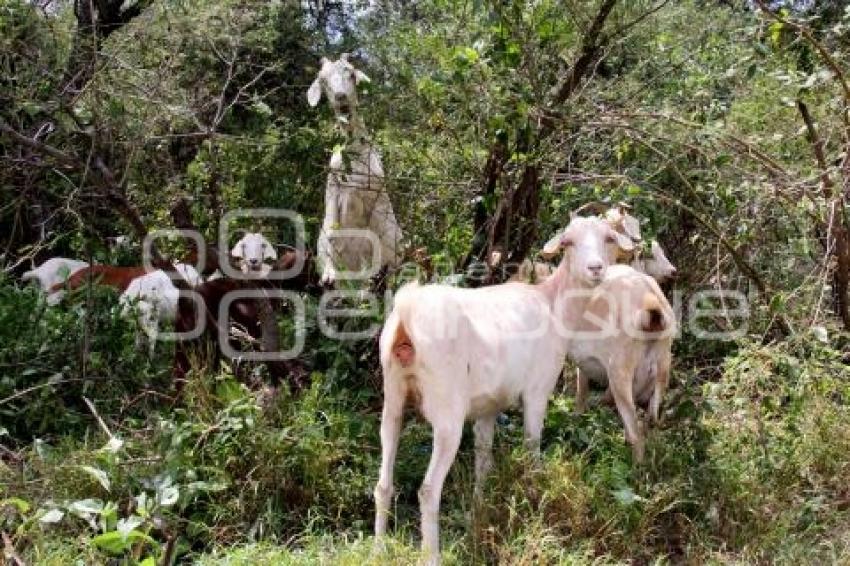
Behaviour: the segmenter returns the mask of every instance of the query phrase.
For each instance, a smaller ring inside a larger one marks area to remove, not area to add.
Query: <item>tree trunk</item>
[[[491,265],[494,252],[498,253],[501,259],[496,271],[484,279],[483,283],[495,283],[503,281],[510,276],[524,259],[537,238],[537,218],[540,202],[541,168],[539,163],[533,161],[525,164],[520,170],[518,182],[510,178],[510,168],[506,168],[508,152],[504,142],[498,139],[490,151],[484,170],[482,188],[477,199],[475,215],[475,236],[471,250],[462,266],[467,269],[474,259]],[[594,18],[583,37],[579,54],[564,76],[552,90],[552,99],[543,112],[543,116],[551,116],[556,108],[568,100],[577,90],[582,80],[591,75],[611,37],[603,32],[606,21],[618,0],[604,0],[600,5]],[[551,118],[547,118],[523,140],[521,151],[532,156],[556,127]],[[486,217],[486,209],[482,206],[493,195],[501,183],[505,188],[492,217]],[[486,233],[486,240],[480,237]]]

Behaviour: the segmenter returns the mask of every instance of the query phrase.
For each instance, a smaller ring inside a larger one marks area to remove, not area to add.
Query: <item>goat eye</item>
[[[564,239],[561,241],[561,245],[564,247],[569,247],[573,245],[574,243],[572,240],[568,239]]]
[[[616,237],[612,235],[608,235],[605,240],[606,243],[608,244],[612,244],[616,243]]]

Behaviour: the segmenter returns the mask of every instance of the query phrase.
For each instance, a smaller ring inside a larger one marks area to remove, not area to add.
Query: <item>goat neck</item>
[[[568,261],[564,258],[559,265],[554,274],[536,286],[545,295],[554,312],[556,308],[559,312],[555,313],[561,321],[567,322],[579,320],[584,312],[591,297],[591,288],[571,272],[568,265]]]
[[[359,143],[364,142],[368,143],[368,132],[362,117],[357,113],[352,111],[347,120],[338,122],[351,143]]]

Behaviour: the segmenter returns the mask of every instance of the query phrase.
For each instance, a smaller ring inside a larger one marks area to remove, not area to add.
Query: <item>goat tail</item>
[[[393,309],[382,336],[382,356],[386,365],[396,363],[405,369],[410,368],[415,362],[415,349],[413,340],[409,333],[411,312],[414,301],[411,293],[418,287],[418,283],[414,282],[403,286],[395,295]]]
[[[37,279],[37,275],[36,274],[35,269],[32,270],[24,272],[21,277],[22,281],[27,282]]]
[[[643,303],[638,315],[638,328],[645,332],[654,333],[658,333],[667,330],[670,324],[665,315],[665,311],[658,297],[654,293],[647,291],[643,297]]]

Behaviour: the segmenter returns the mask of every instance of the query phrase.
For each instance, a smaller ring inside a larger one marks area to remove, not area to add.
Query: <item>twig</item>
[[[104,381],[108,380],[117,381],[129,381],[131,378],[123,378],[90,376],[85,378],[71,378],[59,380],[52,382],[46,382],[26,388],[0,400],[0,406],[1,406],[17,399],[44,388],[55,386],[66,383],[92,381]]]
[[[111,439],[115,438],[113,434],[98,413],[94,405],[87,397],[83,396],[82,398],[95,418],[102,429],[107,435]]]
[[[2,538],[4,545],[4,557],[16,566],[26,566],[26,564],[16,551],[9,535],[4,530],[2,533]]]

